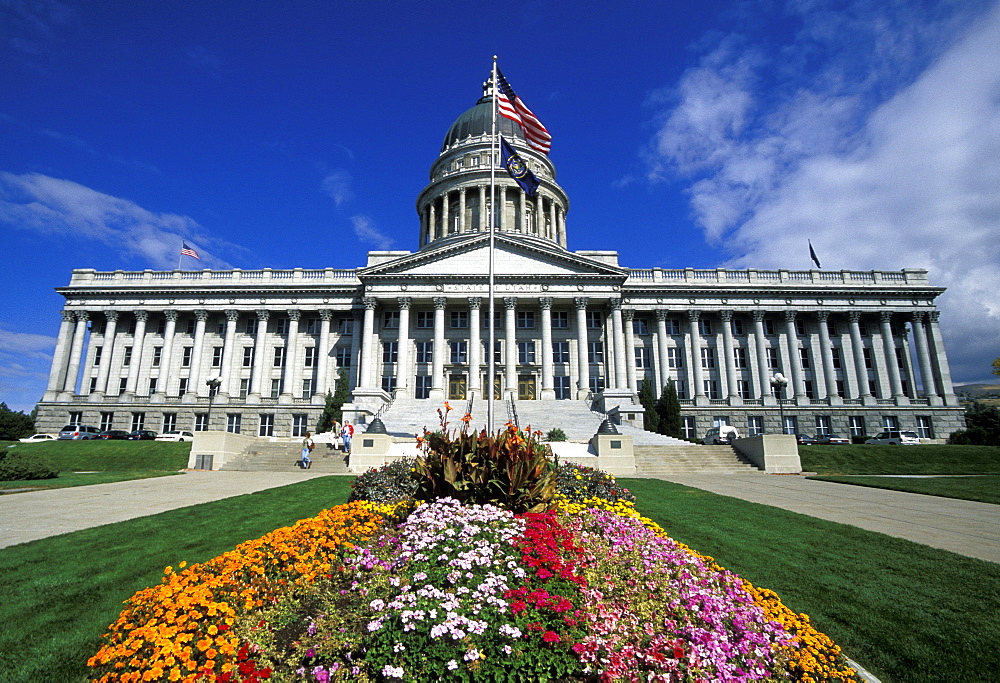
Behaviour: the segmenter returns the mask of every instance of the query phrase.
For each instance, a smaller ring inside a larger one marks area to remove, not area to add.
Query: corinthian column
[[[542,400],[555,400],[553,373],[551,310],[553,303],[552,297],[540,297],[539,302],[541,309],[541,327],[542,337],[541,341],[542,377],[542,390],[540,396]]]
[[[64,390],[68,363],[68,357],[73,335],[73,326],[75,319],[75,313],[68,310],[61,310],[61,321],[45,399],[47,401],[54,400],[57,393]]]
[[[292,397],[300,395],[299,386],[300,382],[299,367],[297,356],[299,323],[301,318],[301,311],[297,309],[291,309],[287,311],[290,322],[286,345],[284,376],[284,385],[282,393],[286,400]]]
[[[109,311],[105,313],[106,321],[105,330],[103,336],[103,346],[101,362],[99,367],[95,393],[104,394],[107,392],[107,386],[112,362],[117,322],[119,315],[117,311]]]
[[[319,314],[321,319],[320,334],[316,357],[316,383],[314,389],[313,396],[323,398],[328,390],[329,355],[330,345],[329,341],[332,315],[331,309],[320,309]]]
[[[635,351],[633,323],[634,315],[634,311],[630,309],[621,310],[624,333],[624,351],[627,383],[629,388],[633,394],[637,394],[639,390],[635,362]]]
[[[754,326],[754,343],[758,369],[757,378],[757,397],[764,402],[764,405],[775,405],[774,398],[770,388],[770,378],[767,357],[767,350],[765,342],[765,332],[763,322],[766,313],[761,310],[756,310],[752,313]]]
[[[409,362],[409,315],[412,301],[410,297],[397,297],[399,308],[398,353],[397,370],[397,380],[396,387],[400,394],[405,396],[408,385],[408,379],[410,375]]]
[[[168,395],[173,384],[172,365],[172,357],[176,327],[176,323],[179,316],[178,311],[174,310],[164,310],[165,324],[159,374],[158,373],[157,394]]]
[[[259,400],[263,393],[261,384],[263,380],[263,368],[266,361],[265,355],[265,347],[268,321],[271,312],[265,309],[256,310],[257,320],[257,328],[254,349],[251,387],[252,397]]]
[[[860,332],[860,317],[861,313],[858,311],[849,311],[849,328],[853,354],[858,394],[859,398],[872,398],[869,387],[868,375],[863,352],[864,348],[862,338]]]
[[[734,350],[735,346],[733,342],[732,331],[732,310],[724,310],[720,312],[722,321],[723,345],[722,354],[724,358],[724,364],[726,375],[728,397],[731,405],[739,405],[742,403],[739,394],[737,382],[737,372],[735,366]]]
[[[671,378],[668,357],[667,331],[666,327],[667,311],[663,310],[655,310],[657,325],[657,339],[659,359],[659,379],[655,388],[654,395],[659,397],[667,383]]]
[[[931,403],[940,403],[936,387],[932,369],[924,323],[924,314],[921,312],[912,314],[912,322],[913,334],[916,346],[924,396],[930,399]]]
[[[688,345],[691,356],[691,380],[694,385],[692,389],[692,395],[697,403],[704,403],[706,397],[704,384],[701,351],[701,337],[698,323],[700,316],[700,310],[689,310],[688,314],[689,318]]]
[[[481,324],[480,313],[482,301],[481,297],[468,297],[470,312],[469,321],[470,328],[469,355],[469,397],[482,396],[481,378],[482,374],[482,361]]]
[[[829,316],[829,311],[818,311],[817,320],[821,350],[822,360],[826,391],[826,397],[830,405],[842,405],[842,400],[837,391],[836,380],[836,371],[833,365],[832,343],[829,334],[828,320]]]
[[[797,402],[801,402],[806,398],[804,381],[795,322],[796,318],[796,311],[789,310],[785,312],[786,322],[786,339],[794,393]]]
[[[585,399],[589,391],[589,373],[588,340],[586,324],[586,311],[588,303],[588,297],[576,297],[575,303],[577,318],[578,375],[577,380],[577,399]]]
[[[898,404],[909,404],[908,398],[903,392],[896,352],[896,348],[891,326],[892,313],[888,311],[881,311],[880,320],[884,352],[889,376],[892,395]]]
[[[128,370],[126,382],[126,393],[131,395],[136,392],[139,371],[141,367],[147,320],[148,320],[148,312],[144,310],[135,310],[136,324],[135,332],[133,338],[132,361]]]
[[[220,367],[221,382],[218,396],[227,397],[231,391],[238,368],[234,354],[235,337],[239,311],[235,309],[225,309],[226,321],[222,363]]]
[[[516,333],[516,309],[517,301],[516,297],[504,297],[505,313],[505,382],[504,395],[510,398],[517,398],[517,356]]]
[[[434,308],[434,335],[432,369],[432,383],[430,398],[441,401],[445,396],[444,385],[444,374],[443,369],[446,350],[445,343],[445,311],[447,304],[447,297],[434,297],[432,301]]]
[[[73,338],[68,369],[63,390],[71,393],[75,393],[78,376],[84,345],[87,324],[89,320],[89,315],[87,311],[76,311],[76,325]]]
[[[375,364],[373,352],[374,315],[377,302],[375,298],[365,297],[362,301],[365,308],[361,336],[361,354],[359,376],[359,384],[361,388],[372,388],[373,368]]]
[[[207,397],[208,393],[208,387],[201,375],[202,358],[203,354],[205,332],[205,328],[208,315],[208,311],[204,310],[195,310],[196,324],[192,355],[192,363],[190,371],[189,392],[200,397]]]

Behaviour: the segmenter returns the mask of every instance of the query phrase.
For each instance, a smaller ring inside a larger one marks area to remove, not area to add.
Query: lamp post
[[[782,396],[784,388],[788,385],[788,379],[784,377],[781,373],[775,373],[770,379],[770,384],[775,393],[779,409],[779,434],[784,434],[784,424]]]
[[[214,375],[205,380],[209,388],[209,400],[208,411],[205,428],[205,431],[208,431],[210,427],[211,414],[214,397],[218,391],[221,385],[221,381],[220,376]]]

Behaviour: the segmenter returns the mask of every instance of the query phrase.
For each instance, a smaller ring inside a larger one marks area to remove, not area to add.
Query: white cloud
[[[0,355],[16,355],[30,358],[50,360],[56,341],[54,337],[44,335],[16,332],[11,331],[0,328]]]
[[[361,215],[351,217],[354,232],[356,236],[361,242],[373,245],[376,249],[381,250],[391,249],[394,240],[380,232],[374,222],[370,217]]]
[[[200,267],[229,268],[229,264],[212,254],[213,250],[243,251],[242,249],[211,236],[195,221],[187,216],[152,212],[128,200],[109,196],[74,182],[34,173],[17,175],[0,171],[0,224],[48,235],[58,235],[72,239],[97,241],[128,258],[141,257],[149,267],[167,269],[176,268],[182,239],[197,249],[202,259]]]
[[[352,189],[352,177],[346,170],[340,169],[336,169],[327,173],[321,184],[322,191],[333,199],[337,207],[352,199],[354,195]]]
[[[48,376],[48,372],[56,339],[49,336],[16,332],[0,328],[0,400],[6,403],[12,410],[29,412],[40,398],[45,388]]]
[[[655,178],[671,173],[688,177],[692,207],[707,239],[730,252],[732,266],[809,268],[807,241],[810,237],[826,268],[877,269],[927,267],[932,282],[950,289],[939,300],[953,374],[959,382],[987,378],[989,361],[1000,353],[1000,127],[1000,4],[955,32],[959,20],[949,15],[929,24],[902,16],[888,22],[871,21],[869,51],[845,61],[837,50],[821,65],[807,68],[817,35],[832,45],[842,38],[845,52],[857,38],[843,33],[860,25],[825,13],[803,14],[804,28],[793,43],[781,48],[782,63],[762,59],[756,45],[736,52],[727,40],[684,76],[655,139],[650,175]],[[762,66],[800,71],[782,74],[792,87],[760,85]],[[899,72],[913,77],[893,78],[892,64]]]

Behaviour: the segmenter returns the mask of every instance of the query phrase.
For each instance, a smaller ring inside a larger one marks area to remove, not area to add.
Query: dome
[[[445,151],[457,143],[470,137],[478,137],[484,135],[490,135],[492,131],[492,95],[484,95],[476,104],[458,117],[448,130],[442,145],[441,152]],[[498,132],[509,139],[517,139],[523,142],[524,138],[520,127],[516,122],[498,115],[497,120]]]

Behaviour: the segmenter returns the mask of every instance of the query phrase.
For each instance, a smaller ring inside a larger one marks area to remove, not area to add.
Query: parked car
[[[19,439],[20,442],[25,443],[36,443],[54,440],[57,440],[57,435],[46,433],[39,433],[31,436]]]
[[[879,445],[885,444],[890,445],[920,445],[920,440],[916,433],[912,431],[887,430],[877,434],[872,438],[866,440],[864,444]]]
[[[813,445],[817,443],[815,439],[811,436],[806,434],[795,434],[798,445]]]
[[[166,432],[154,438],[157,441],[182,442],[189,442],[193,441],[193,433],[186,431],[179,431],[175,430]]]
[[[850,439],[834,434],[827,434],[823,435],[816,435],[814,438],[816,444],[828,444],[832,445],[837,444],[850,444]]]
[[[147,430],[138,430],[130,433],[127,438],[130,440],[155,440],[156,436],[157,436],[156,432],[151,431]]]
[[[61,440],[92,440],[99,437],[101,430],[96,427],[88,425],[66,425],[60,430],[58,438]]]
[[[702,442],[709,445],[726,445],[741,437],[735,427],[727,425],[710,428]]]
[[[125,440],[129,438],[129,432],[122,430],[108,430],[101,433],[97,438],[109,440]]]

